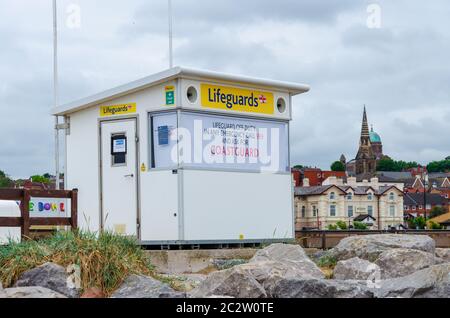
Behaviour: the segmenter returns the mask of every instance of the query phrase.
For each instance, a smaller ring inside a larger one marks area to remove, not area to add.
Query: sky
[[[450,156],[450,3],[445,0],[422,1],[414,0],[381,1],[341,0],[281,0],[277,1],[255,0],[173,0],[174,65],[304,83],[311,86],[310,92],[294,97],[291,127],[291,164],[302,164],[326,169],[343,154],[350,160],[357,154],[363,106],[367,107],[368,120],[383,141],[384,153],[395,159],[425,163]],[[168,50],[167,0],[129,0],[125,1],[103,0],[58,0],[59,46],[59,103],[65,103],[166,69],[169,63]],[[53,103],[52,58],[52,0],[0,0],[0,169],[14,177],[22,177],[54,171],[53,118],[48,114]]]

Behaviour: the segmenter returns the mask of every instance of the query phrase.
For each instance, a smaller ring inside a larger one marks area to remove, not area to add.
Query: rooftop
[[[248,84],[286,91],[293,95],[300,94],[309,91],[310,87],[304,84],[260,78],[216,72],[207,70],[202,70],[190,68],[178,67],[174,67],[164,71],[151,75],[105,91],[53,108],[51,112],[52,115],[63,115],[81,110],[131,93],[180,77],[197,79],[196,78],[219,80],[224,82]]]

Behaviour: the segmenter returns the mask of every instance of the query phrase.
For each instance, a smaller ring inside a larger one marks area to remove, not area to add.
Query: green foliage
[[[82,288],[97,287],[101,288],[106,295],[110,295],[123,281],[130,274],[153,275],[153,268],[147,255],[144,250],[140,248],[135,239],[106,232],[97,234],[78,231],[58,232],[51,237],[35,241],[30,240],[19,242],[11,241],[8,245],[0,246],[0,281],[6,287],[12,286],[20,275],[24,272],[48,262],[52,262],[65,267],[75,264],[80,266]]]
[[[413,219],[413,224],[416,228],[420,229],[424,229],[426,224],[426,221],[424,217],[423,216],[419,216]]]
[[[327,267],[334,268],[337,263],[337,259],[333,256],[325,254],[325,255],[319,258],[316,263],[319,267]]]
[[[354,229],[363,230],[367,230],[367,225],[363,222],[358,221],[354,221],[353,224]]]
[[[1,170],[0,171],[0,188],[12,187],[13,183],[13,180],[9,178],[6,174],[6,173]]]
[[[413,161],[414,162],[407,162],[400,160],[401,161],[396,161],[388,157],[385,157],[378,161],[377,166],[377,171],[404,171],[409,169],[412,168],[418,167],[418,163]]]
[[[441,207],[436,206],[432,208],[430,212],[430,218],[433,218],[443,214],[447,213],[446,209],[442,207]]]
[[[346,222],[341,220],[340,220],[336,222],[337,227],[342,230],[346,230],[348,227]]]
[[[337,230],[338,228],[339,227],[335,224],[329,224],[327,227],[328,230]]]
[[[428,229],[437,230],[443,229],[443,226],[442,226],[438,223],[430,220],[430,221],[427,222],[427,227]]]
[[[428,164],[427,167],[428,172],[445,172],[450,171],[450,159],[446,159],[439,161],[433,161]]]
[[[345,171],[345,165],[340,161],[336,161],[331,164],[331,170],[334,171]]]
[[[47,184],[50,183],[50,182],[49,178],[44,177],[46,176],[40,175],[34,175],[29,178],[34,182],[43,183]]]
[[[293,167],[293,168],[298,169],[303,169],[304,167],[304,166],[299,164],[294,166]]]

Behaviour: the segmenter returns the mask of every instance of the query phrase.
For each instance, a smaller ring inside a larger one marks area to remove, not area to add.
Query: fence
[[[20,227],[22,237],[25,238],[29,237],[30,229],[31,226],[69,226],[73,229],[77,228],[77,201],[78,191],[77,189],[69,190],[39,190],[17,189],[0,189],[0,200],[20,201],[20,207],[21,217],[0,217],[0,227]],[[30,198],[42,198],[65,199],[70,199],[71,201],[70,207],[71,215],[68,217],[30,217]]]
[[[337,245],[342,239],[346,237],[358,235],[381,234],[412,234],[427,235],[434,239],[437,247],[450,248],[450,230],[337,230],[333,231],[327,230],[298,230],[296,233],[296,239],[303,247],[312,248],[328,249]]]

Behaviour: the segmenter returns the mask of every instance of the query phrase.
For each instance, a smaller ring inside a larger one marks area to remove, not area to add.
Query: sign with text
[[[36,198],[34,197],[30,199],[29,206],[30,217],[70,217],[70,199],[65,199],[43,198]]]
[[[201,84],[201,102],[203,107],[236,111],[245,112],[265,114],[274,114],[274,98],[273,93],[232,87],[207,84]]]
[[[175,87],[173,86],[166,86],[165,89],[165,93],[166,105],[174,105],[175,103]]]
[[[153,149],[155,160],[154,167],[160,168],[165,167],[172,167],[180,164],[187,167],[197,167],[202,168],[278,172],[284,172],[289,171],[288,148],[288,123],[268,120],[247,119],[224,116],[184,112],[180,114],[179,126],[177,127],[176,115],[172,113],[160,114],[153,118]],[[163,138],[165,143],[160,143]]]
[[[100,109],[100,116],[103,117],[111,116],[124,115],[137,112],[136,111],[136,103],[127,103],[129,104],[124,104],[105,106],[101,106]]]

